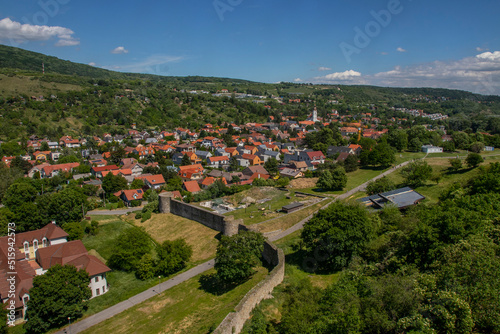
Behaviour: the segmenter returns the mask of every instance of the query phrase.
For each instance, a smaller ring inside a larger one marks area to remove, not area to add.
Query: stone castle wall
[[[283,251],[269,241],[265,241],[262,256],[267,262],[275,266],[266,278],[250,290],[244,297],[236,307],[234,312],[229,313],[213,333],[222,334],[239,334],[245,323],[250,317],[252,310],[264,299],[271,298],[273,289],[283,281],[285,269],[285,259]],[[192,220],[196,221],[210,228],[229,236],[237,234],[240,231],[247,231],[251,229],[239,222],[235,221],[233,217],[226,217],[210,211],[179,201],[173,199],[173,193],[166,192],[159,195],[159,207],[160,213],[171,213]]]

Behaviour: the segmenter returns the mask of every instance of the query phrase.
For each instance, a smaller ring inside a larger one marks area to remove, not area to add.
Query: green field
[[[247,292],[267,275],[267,269],[259,268],[255,275],[248,281],[221,295],[214,295],[204,290],[200,283],[201,275],[195,277],[174,287],[99,324],[81,333],[153,333],[173,333],[200,334],[208,333],[215,328],[240,301]],[[216,272],[212,270],[204,274]]]
[[[254,188],[239,194],[234,195],[226,199],[231,202],[237,203],[247,196],[257,200],[269,199],[265,203],[259,204],[258,203],[252,204],[245,209],[241,209],[229,212],[225,216],[234,216],[235,219],[243,219],[243,224],[250,225],[257,224],[272,219],[286,216],[283,212],[278,212],[285,205],[295,202],[307,202],[317,200],[317,197],[297,197],[294,191],[284,191],[271,187],[254,187]],[[288,195],[291,198],[287,198]]]

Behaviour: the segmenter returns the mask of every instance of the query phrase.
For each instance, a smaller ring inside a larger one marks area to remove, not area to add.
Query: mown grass
[[[99,324],[81,333],[145,333],[172,333],[185,334],[207,333],[216,328],[229,312],[233,311],[236,305],[240,302],[244,295],[267,275],[267,269],[258,267],[258,270],[250,280],[221,295],[215,295],[203,290],[200,283],[201,275],[195,277],[174,287]],[[204,274],[216,272],[212,270]]]
[[[277,189],[270,188],[258,196],[253,197],[251,192],[249,196],[257,200],[268,198],[270,200],[261,204],[252,204],[245,209],[235,210],[224,215],[228,216],[232,216],[236,219],[243,219],[244,224],[251,225],[263,222],[275,218],[286,216],[283,212],[277,212],[282,209],[283,206],[295,202],[307,202],[315,199],[314,198],[304,197],[297,197],[294,191],[281,191]],[[286,198],[288,194],[290,198]]]
[[[330,198],[310,206],[298,211],[291,213],[279,218],[262,224],[257,227],[258,231],[263,233],[281,230],[283,231],[291,227],[315,212],[332,201]]]
[[[142,228],[159,244],[167,240],[174,240],[180,238],[184,239],[193,249],[193,254],[190,262],[195,265],[215,257],[216,248],[218,243],[216,238],[219,233],[197,222],[190,220],[171,214],[154,214],[152,218],[142,223],[140,219],[135,219],[135,214],[130,214],[125,219],[135,225]]]

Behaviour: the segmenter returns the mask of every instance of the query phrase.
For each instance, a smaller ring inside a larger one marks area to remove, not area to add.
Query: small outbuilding
[[[444,148],[431,145],[423,145],[421,148],[423,153],[442,153],[443,151],[443,149]]]
[[[282,212],[289,213],[296,211],[300,209],[304,206],[304,204],[299,202],[296,202],[292,203],[282,207]]]
[[[419,193],[408,187],[404,187],[399,189],[377,194],[357,200],[366,206],[376,209],[381,209],[387,205],[391,204],[397,206],[401,210],[417,204],[425,198],[424,196]]]

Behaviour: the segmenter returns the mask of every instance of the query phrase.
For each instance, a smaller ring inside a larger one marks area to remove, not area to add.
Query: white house
[[[444,148],[431,145],[423,145],[422,148],[422,152],[427,153],[442,153],[443,151],[443,149]]]

